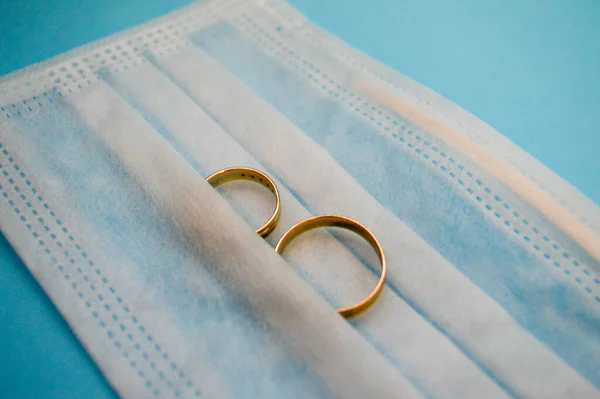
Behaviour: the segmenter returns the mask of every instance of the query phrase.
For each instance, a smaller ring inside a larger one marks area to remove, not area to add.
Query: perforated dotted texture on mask
[[[64,223],[45,200],[41,193],[33,184],[21,167],[10,154],[4,145],[0,142],[0,182],[0,192],[3,198],[18,216],[41,248],[64,278],[88,312],[106,332],[106,336],[143,381],[146,387],[151,389],[154,385],[150,377],[155,374],[175,397],[180,397],[182,392],[191,391],[196,397],[200,397],[201,393],[174,362],[168,362],[170,357],[154,339],[150,331],[142,324],[103,274],[101,269],[80,245]],[[149,352],[155,352],[164,363],[158,364],[152,360]],[[160,390],[153,389],[153,396],[164,396]],[[169,370],[173,377],[167,377],[164,370]],[[48,214],[50,222],[43,215]]]
[[[144,55],[149,49],[159,54],[178,49],[186,40],[187,35],[237,12],[245,3],[240,0],[228,0],[226,1],[212,1],[205,4],[196,3],[181,10],[142,26],[77,49],[16,73],[0,78],[0,114],[6,118],[19,117],[24,112],[31,112],[47,103],[51,103],[55,97],[72,93],[80,90],[101,78],[101,73],[116,72],[133,68],[146,61]]]

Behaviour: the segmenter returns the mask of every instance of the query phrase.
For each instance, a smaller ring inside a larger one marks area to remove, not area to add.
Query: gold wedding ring
[[[245,180],[257,182],[272,192],[276,200],[275,208],[271,216],[266,223],[256,230],[257,234],[264,238],[268,236],[275,228],[279,221],[281,211],[280,200],[280,194],[273,180],[264,173],[255,169],[247,167],[232,167],[220,170],[210,175],[206,180],[212,187],[216,187],[224,183],[235,180]]]
[[[373,291],[364,299],[348,307],[338,309],[338,313],[346,318],[354,316],[364,311],[377,301],[383,289],[386,276],[387,268],[385,256],[381,245],[371,231],[361,224],[347,217],[335,215],[319,215],[304,220],[291,227],[280,239],[275,249],[277,253],[281,254],[285,247],[295,238],[301,234],[310,230],[323,227],[340,227],[351,231],[359,235],[363,238],[370,244],[377,254],[381,263],[381,272],[379,280]]]

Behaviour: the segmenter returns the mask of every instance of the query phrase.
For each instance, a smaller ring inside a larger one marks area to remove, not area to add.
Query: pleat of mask
[[[158,20],[5,77],[1,82],[0,226],[120,394],[126,397],[441,397],[588,397],[598,395],[600,342],[597,207],[526,154],[468,114],[324,33],[282,2],[215,2],[190,6]],[[334,309],[360,299],[377,283],[377,261],[366,244],[343,233],[320,231],[302,237],[281,259],[272,248],[287,228],[308,215],[337,212],[365,223],[381,241],[389,261],[389,280],[380,301],[364,315],[345,322]],[[267,194],[234,184],[224,186],[221,196],[202,179],[220,168],[241,164],[263,170],[276,180],[283,198],[281,224],[265,242],[253,233],[273,204]]]

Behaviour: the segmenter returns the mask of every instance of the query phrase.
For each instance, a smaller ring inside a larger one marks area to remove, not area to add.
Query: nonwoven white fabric
[[[214,2],[194,4],[161,19],[0,79],[0,227],[55,303],[117,391],[124,397],[434,397],[438,398],[525,397],[597,397],[600,384],[600,307],[596,229],[597,207],[528,156],[514,156],[513,145],[469,115],[328,36],[283,2]],[[377,282],[378,264],[367,244],[347,233],[322,230],[301,236],[281,258],[272,249],[285,230],[301,219],[320,213],[340,213],[368,226],[382,243],[389,263],[388,283],[378,303],[362,316],[346,321],[334,309],[364,297]],[[217,169],[237,165],[259,168],[275,179],[281,192],[282,214],[279,228],[265,241],[253,233],[274,206],[269,193],[246,183],[230,183],[215,191],[203,179]],[[564,206],[530,199],[548,192],[562,190]],[[500,150],[481,159],[491,141]],[[520,178],[531,182],[532,192],[523,192]],[[528,172],[511,179],[515,170]],[[572,218],[581,225],[564,224]]]

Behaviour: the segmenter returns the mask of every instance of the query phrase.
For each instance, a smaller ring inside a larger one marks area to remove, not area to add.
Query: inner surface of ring
[[[214,188],[228,182],[233,181],[243,180],[256,182],[269,190],[276,198],[275,208],[270,217],[260,228],[256,229],[256,233],[262,236],[263,238],[270,234],[276,227],[280,217],[280,202],[279,193],[273,181],[263,173],[255,169],[243,167],[234,167],[218,171],[206,178],[206,181]]]
[[[212,175],[207,178],[207,182],[213,187],[216,187],[222,184],[230,181],[239,180],[244,180],[253,181],[260,184],[264,187],[271,191],[275,196],[276,194],[275,189],[271,183],[261,175],[250,170],[245,170],[233,169],[231,170],[225,170],[221,173],[217,172],[216,174]]]
[[[372,304],[376,302],[384,286],[387,268],[384,252],[380,244],[373,234],[365,227],[359,223],[351,219],[337,215],[321,215],[303,220],[292,227],[281,237],[275,249],[277,253],[281,254],[288,244],[300,235],[311,230],[323,227],[339,227],[354,232],[368,242],[379,258],[381,265],[381,273],[378,283],[367,297],[353,305],[343,308],[337,310],[343,317],[352,317],[368,309]]]
[[[366,228],[350,219],[341,217],[336,215],[323,215],[315,218],[306,219],[298,229],[293,228],[289,230],[290,233],[285,240],[281,239],[281,248],[278,244],[277,252],[281,253],[286,246],[294,239],[298,236],[310,230],[327,227],[337,227],[346,229],[359,235],[369,243],[378,256],[380,262],[382,262],[382,257],[383,253],[380,249],[380,245],[375,238]]]

